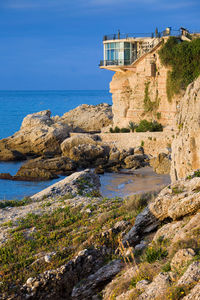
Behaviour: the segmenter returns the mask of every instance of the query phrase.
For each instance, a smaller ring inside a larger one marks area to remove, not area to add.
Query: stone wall
[[[132,147],[134,148],[135,147],[143,145],[145,153],[148,155],[156,156],[160,153],[165,152],[167,152],[167,148],[170,147],[175,133],[172,131],[165,131],[163,132],[156,132],[124,133],[103,133],[99,134],[100,137],[103,143],[104,144],[108,144],[111,148],[111,146],[115,146],[120,150],[126,149],[127,150]]]
[[[125,127],[132,121],[138,123],[141,119],[157,120],[166,126],[174,126],[174,122],[177,104],[175,99],[170,103],[167,98],[166,87],[166,82],[168,69],[161,64],[158,53],[160,46],[136,62],[130,70],[124,71],[120,70],[115,73],[110,84],[110,92],[112,93],[114,121],[114,126]],[[145,106],[145,101],[148,102]]]

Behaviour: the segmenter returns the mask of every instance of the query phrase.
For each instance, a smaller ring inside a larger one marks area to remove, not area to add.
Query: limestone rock
[[[69,157],[71,154],[72,149],[81,145],[86,145],[88,144],[93,145],[97,145],[97,136],[88,134],[75,134],[77,135],[72,135],[72,136],[64,140],[61,145],[62,154]]]
[[[152,166],[155,172],[159,174],[169,174],[170,172],[171,165],[171,161],[168,155],[164,153],[160,153],[158,156],[151,159],[150,160],[150,166]]]
[[[190,292],[188,295],[183,298],[183,300],[199,300],[200,298],[200,283],[198,283]]]
[[[200,279],[200,262],[193,262],[188,268],[181,278],[179,280],[177,284],[177,286],[188,285],[195,283],[197,283]]]
[[[45,197],[48,198],[61,197],[67,194],[71,194],[74,196],[78,194],[82,194],[84,195],[99,190],[100,185],[100,181],[98,175],[94,174],[91,170],[88,169],[83,171],[74,173],[73,174],[58,182],[36,194],[31,197],[34,200],[39,200]]]
[[[96,166],[96,164],[95,161],[100,158],[104,158],[105,154],[104,148],[98,145],[83,144],[73,148],[70,152],[70,154],[68,157],[77,162],[81,165],[85,166],[85,167],[94,162]],[[98,166],[98,163],[97,164]]]
[[[21,293],[18,299],[42,300],[47,298],[57,300],[66,299],[70,299],[71,293],[75,285],[82,279],[95,272],[103,266],[103,257],[101,251],[94,249],[89,250],[85,249],[86,250],[81,251],[77,256],[66,264],[55,270],[50,270],[43,273],[34,278],[29,278],[26,283],[21,289]]]
[[[174,140],[172,144],[172,160],[171,177],[173,181],[179,179],[184,178],[192,171],[200,168],[200,111],[200,76],[194,82],[189,85],[183,98],[181,99],[179,113],[177,119],[177,126],[179,131]]]
[[[115,260],[110,263],[104,266],[95,273],[91,275],[79,286],[74,288],[72,292],[71,299],[74,300],[78,300],[93,299],[92,297],[101,291],[104,286],[110,281],[111,281],[113,277],[119,273],[122,268],[123,265],[120,260]]]
[[[47,110],[37,113],[31,114],[26,116],[23,121],[20,130],[13,135],[7,138],[0,141],[0,160],[12,160],[21,159],[28,155],[53,155],[61,153],[60,145],[63,140],[67,138],[68,134],[71,129],[68,125],[64,125],[59,123],[55,123],[50,116],[51,112]]]
[[[127,70],[124,72],[116,71],[110,84],[110,90],[112,94],[113,103],[114,125],[112,126],[124,127],[128,127],[130,121],[138,124],[142,119],[146,119],[150,120],[154,119],[157,112],[159,113],[159,122],[166,126],[174,126],[174,118],[176,110],[176,102],[174,98],[170,103],[168,102],[166,88],[166,83],[168,68],[162,65],[160,61],[158,52],[162,44],[152,51],[148,53],[134,64],[134,70]],[[153,58],[156,65],[157,73],[155,77],[151,75],[151,64]],[[150,111],[148,111],[148,107],[145,106],[145,90],[149,98],[151,104]]]
[[[112,125],[112,117],[113,119],[112,111],[112,107],[105,103],[100,104],[95,106],[93,105],[88,105],[84,104],[64,114],[58,121],[64,124],[68,124],[73,127],[73,131],[78,132],[100,132],[103,127],[108,127],[106,126]]]
[[[150,203],[149,208],[152,214],[158,219],[163,220],[169,217],[176,220],[186,215],[191,214],[197,211],[200,207],[200,194],[198,191],[200,184],[200,178],[194,178],[189,181],[180,181],[169,187],[164,188],[157,197],[154,202]]]
[[[146,285],[146,289],[145,290],[138,298],[138,300],[144,300],[142,299],[149,300],[155,300],[161,295],[165,293],[171,284],[171,280],[169,275],[167,274],[161,273],[154,278],[152,283],[148,285]],[[144,285],[143,287],[145,287]]]
[[[145,290],[146,290],[149,284],[149,281],[147,280],[142,280],[138,282],[137,281],[136,288],[137,289],[143,292]]]
[[[124,237],[122,241],[125,247],[126,245],[127,247],[127,242],[131,245],[135,245],[139,243],[143,234],[150,232],[156,229],[160,223],[150,211],[148,207],[146,207],[136,218],[134,226],[131,229]]]
[[[58,177],[56,175],[60,174],[67,175],[71,174],[71,172],[76,170],[77,165],[74,161],[67,157],[56,157],[51,159],[39,158],[31,160],[30,160],[23,165],[21,167],[18,171],[15,177],[16,178],[20,179],[21,178],[41,180],[54,178]]]
[[[172,271],[179,272],[185,267],[186,267],[188,263],[194,259],[195,253],[193,249],[187,248],[189,249],[180,249],[174,256],[171,262],[171,267]]]
[[[145,167],[143,166],[147,165],[146,160],[147,160],[147,156],[145,155],[139,155],[135,154],[133,155],[127,156],[124,160],[124,162],[126,166],[126,168],[130,168],[135,169],[142,167]]]

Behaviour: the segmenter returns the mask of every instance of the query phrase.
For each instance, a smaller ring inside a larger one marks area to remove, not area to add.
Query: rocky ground
[[[200,195],[200,180],[199,173],[194,173],[187,179],[179,181],[163,189],[157,196],[148,194],[130,197],[126,199],[104,199],[99,193],[99,177],[89,170],[85,170],[72,175],[28,199],[17,203],[13,202],[2,202],[0,213],[1,235],[0,259],[1,269],[0,277],[1,299],[126,299],[199,299],[200,293],[199,287],[200,273]]]

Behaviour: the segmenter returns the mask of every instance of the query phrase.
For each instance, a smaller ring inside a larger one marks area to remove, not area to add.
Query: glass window
[[[124,48],[126,49],[130,49],[130,43],[126,42],[124,44]]]
[[[110,43],[111,47],[111,49],[114,49],[115,48],[115,44],[117,43]]]

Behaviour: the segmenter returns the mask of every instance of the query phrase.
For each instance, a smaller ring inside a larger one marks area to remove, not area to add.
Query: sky
[[[192,31],[200,31],[200,0],[194,0],[0,0],[0,90],[51,90],[108,89],[114,72],[99,69],[98,65],[103,56],[102,37],[106,34],[117,33],[118,29],[123,33],[152,33],[156,27],[161,31],[170,26],[174,29],[185,27]]]

